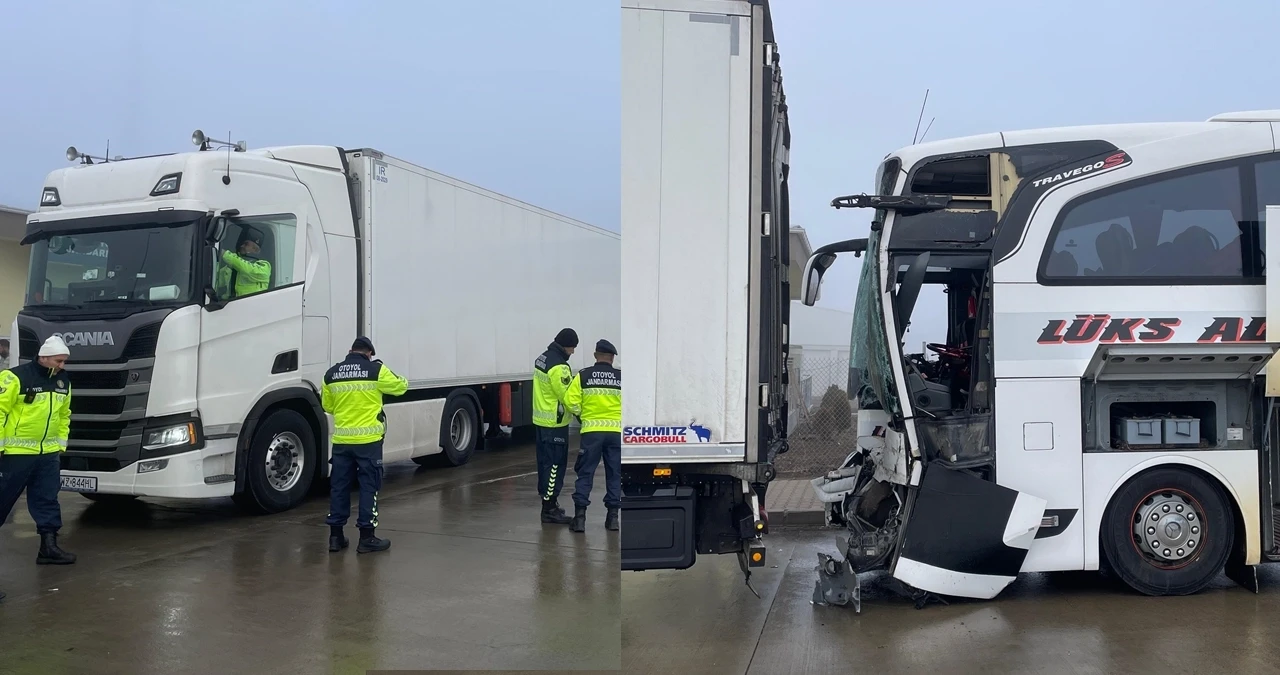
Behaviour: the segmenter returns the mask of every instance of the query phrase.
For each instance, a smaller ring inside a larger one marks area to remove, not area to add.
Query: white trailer
[[[27,303],[15,322],[18,359],[30,358],[42,340],[57,332],[71,345],[72,433],[63,461],[63,487],[97,500],[146,496],[184,498],[231,496],[255,510],[278,511],[294,507],[327,471],[332,419],[320,409],[318,393],[324,370],[344,356],[356,335],[370,336],[381,360],[411,383],[407,394],[387,401],[385,459],[456,466],[466,463],[483,440],[484,422],[520,428],[530,425],[532,362],[563,326],[572,326],[586,339],[619,340],[619,236],[371,150],[301,145],[247,151],[242,145],[219,148],[197,131],[198,152],[99,163],[68,151],[83,163],[49,174],[38,211],[29,217],[24,243],[33,245]],[[225,251],[236,249],[246,230],[260,235],[258,257],[272,263],[267,289],[249,294],[230,291]],[[588,365],[579,353],[572,366]]]
[[[1280,390],[1260,374],[1280,344],[1274,314],[1280,305],[1280,275],[1266,273],[1266,260],[1280,259],[1280,237],[1267,231],[1280,225],[1280,111],[1223,114],[1204,122],[1091,126],[1004,132],[906,147],[885,157],[872,193],[836,198],[833,206],[876,209],[869,238],[835,243],[815,251],[806,268],[804,299],[813,302],[822,275],[841,252],[865,252],[856,302],[850,381],[859,382],[858,448],[837,471],[814,482],[833,520],[851,531],[839,557],[822,557],[815,602],[857,603],[856,574],[882,567],[920,593],[992,599],[1021,572],[1096,570],[1105,564],[1134,589],[1152,595],[1194,594],[1223,571],[1256,592],[1256,564],[1280,560],[1276,395]],[[926,283],[946,290],[946,342],[927,345],[928,354],[908,354],[903,336],[922,310],[915,302]]]
[[[688,568],[699,554],[736,553],[752,566],[765,564],[758,537],[765,532],[764,489],[773,476],[772,459],[785,448],[788,285],[787,155],[790,141],[781,77],[767,2],[730,0],[625,0],[622,4],[622,225],[625,242],[622,266],[623,339],[630,345],[627,393],[624,398],[622,567],[626,570]]]

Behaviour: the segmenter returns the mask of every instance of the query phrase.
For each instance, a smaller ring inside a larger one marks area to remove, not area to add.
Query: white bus
[[[889,155],[876,173],[875,194],[836,198],[832,206],[875,209],[870,236],[818,248],[805,268],[804,301],[814,303],[822,275],[840,252],[865,253],[856,301],[850,374],[852,393],[859,398],[858,448],[839,469],[813,482],[833,521],[852,531],[843,559],[822,556],[815,600],[835,605],[857,600],[856,573],[880,568],[921,594],[993,598],[1021,572],[1112,569],[1128,586],[1148,595],[1197,593],[1222,571],[1256,592],[1256,564],[1278,560],[1274,395],[1260,374],[1280,341],[1267,320],[1280,299],[1280,277],[1264,275],[1266,254],[1280,239],[1266,236],[1267,214],[1280,225],[1279,111],[1223,114],[1206,122],[1115,125],[1005,132],[911,146]],[[912,322],[946,323],[946,339],[923,354],[905,354],[903,335]],[[916,300],[927,286],[944,288],[946,316],[922,318]]]

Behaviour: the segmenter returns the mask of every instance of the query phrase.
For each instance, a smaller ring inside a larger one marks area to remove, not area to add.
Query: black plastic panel
[[[693,488],[686,486],[652,487],[643,495],[625,495],[622,504],[621,566],[624,571],[635,571],[653,569],[685,569],[693,565],[696,557],[694,534],[696,496]]]

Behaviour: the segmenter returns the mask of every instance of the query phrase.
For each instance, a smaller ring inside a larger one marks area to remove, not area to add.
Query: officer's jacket
[[[236,298],[267,290],[269,286],[271,267],[269,261],[240,255],[234,251],[228,250],[222,253],[223,266],[219,271],[216,287],[219,293],[226,298]]]
[[[345,360],[334,365],[325,373],[321,394],[323,409],[334,416],[333,445],[373,443],[381,439],[385,432],[382,398],[384,394],[398,396],[407,392],[408,383],[405,378],[398,376],[382,363],[373,361],[362,354],[351,353]]]
[[[622,384],[621,371],[607,363],[600,362],[579,372],[574,378],[566,394],[566,404],[570,411],[579,417],[582,423],[581,433],[596,432],[620,432],[622,427]]]
[[[552,343],[545,352],[536,359],[534,366],[533,389],[533,421],[536,426],[551,428],[567,427],[569,423],[569,416],[564,403],[566,392],[574,376],[568,364],[568,353],[556,343]]]
[[[0,425],[3,429],[2,453],[30,455],[61,452],[66,449],[70,423],[70,402],[71,388],[69,378],[65,371],[54,373],[34,360],[0,373]]]

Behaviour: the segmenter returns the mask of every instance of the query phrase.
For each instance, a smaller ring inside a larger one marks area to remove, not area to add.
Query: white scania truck
[[[759,537],[767,531],[764,492],[773,475],[772,460],[786,449],[786,406],[789,236],[787,179],[790,132],[768,4],[762,0],[625,0],[622,4],[622,226],[625,243],[622,266],[623,339],[630,346],[627,390],[624,399],[622,569],[684,569],[694,564],[697,555],[737,553],[746,570],[766,563]]]
[[[196,132],[197,152],[97,163],[69,149],[83,163],[50,173],[23,242],[32,246],[28,298],[13,327],[18,359],[30,359],[47,336],[60,333],[71,347],[72,424],[63,464],[63,487],[97,500],[143,496],[185,498],[233,496],[248,508],[271,512],[292,508],[327,471],[332,421],[320,408],[318,392],[324,370],[344,356],[356,335],[371,337],[380,359],[411,382],[407,394],[387,400],[385,460],[461,466],[483,440],[484,422],[519,428],[531,424],[531,364],[562,326],[573,326],[585,340],[619,340],[619,236],[367,149],[301,146],[246,150],[242,144],[220,146]],[[269,276],[258,286],[237,283],[236,251],[270,263]],[[588,365],[579,353],[573,367]]]
[[[857,603],[856,574],[883,568],[918,593],[993,598],[1021,572],[1111,569],[1132,588],[1151,595],[1188,594],[1204,588],[1222,571],[1256,591],[1258,563],[1280,560],[1276,398],[1280,369],[1266,366],[1280,343],[1280,274],[1268,274],[1266,260],[1280,259],[1280,237],[1268,233],[1280,225],[1280,110],[1223,114],[1204,122],[1092,126],[995,133],[907,147],[886,156],[875,178],[874,193],[837,198],[832,205],[874,210],[870,235],[815,250],[805,272],[804,302],[814,301],[822,274],[844,252],[865,252],[856,300],[850,379],[859,386],[858,450],[814,487],[850,534],[838,556],[823,557],[814,600],[832,604]],[[926,285],[944,289],[946,338],[923,353],[907,353],[903,335],[924,309],[915,302]]]

